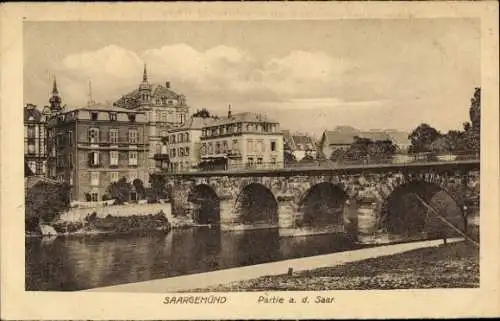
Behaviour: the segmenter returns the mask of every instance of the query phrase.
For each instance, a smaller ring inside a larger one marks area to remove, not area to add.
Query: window
[[[111,182],[115,182],[119,180],[119,172],[110,172],[110,180]]]
[[[253,152],[254,150],[253,151],[254,147],[253,140],[249,140],[251,139],[247,140],[247,152]]]
[[[100,165],[100,156],[99,152],[90,152],[88,155],[88,165],[91,167],[96,167]]]
[[[99,142],[99,129],[97,128],[89,128],[88,133],[88,137],[89,143],[94,144]]]
[[[183,157],[184,155],[184,150],[181,146],[181,149],[180,147],[178,151],[179,157]]]
[[[274,151],[272,152],[276,151],[276,141],[271,141],[270,145],[271,151]]]
[[[239,150],[238,141],[239,140],[233,140],[232,143],[232,151],[235,152]]]
[[[118,166],[119,158],[119,152],[115,150],[114,151],[110,151],[110,166]]]
[[[175,140],[176,136],[175,135],[171,135],[171,140],[170,138],[171,142],[172,143],[176,143],[176,138]]]
[[[119,142],[119,129],[115,128],[111,128],[109,133],[110,137],[110,143],[115,143],[115,144]]]
[[[189,151],[190,151],[189,147],[185,147],[185,156],[189,156]]]
[[[73,137],[72,133],[73,134],[71,130],[69,130],[68,133],[68,145],[71,146],[73,145]]]
[[[217,154],[221,153],[221,146],[220,142],[217,142],[216,145],[215,153]]]
[[[69,168],[72,168],[73,166],[73,156],[72,152],[69,152],[67,155],[67,163]]]
[[[130,122],[135,122],[136,120],[136,115],[132,113],[130,113],[129,115],[128,113],[128,118]]]
[[[204,142],[201,147],[201,155],[203,155],[207,154],[207,146]]]
[[[29,126],[28,129],[28,138],[35,138],[35,126]]]
[[[98,112],[90,112],[90,116],[92,121],[94,121],[98,120]]]
[[[73,171],[70,171],[69,174],[69,184],[72,185],[73,185]]]
[[[254,162],[253,163],[253,158],[251,157],[248,158],[248,163],[249,167],[253,166]]]
[[[176,157],[176,149],[172,149],[171,152],[172,157]]]
[[[258,140],[260,141],[257,141],[256,151],[260,153],[261,153],[265,152],[264,148],[264,144],[262,140]]]
[[[209,154],[213,154],[213,144],[210,142],[208,145],[208,152]]]
[[[93,186],[99,186],[99,172],[90,172],[90,185]]]
[[[263,158],[259,157],[258,159],[257,157],[257,164],[261,165],[263,162]]]
[[[277,160],[274,156],[272,159],[271,157],[271,163],[274,167],[277,163]]]
[[[162,144],[158,143],[156,145],[155,152],[156,150],[156,154],[160,154],[161,152],[161,145]]]
[[[91,201],[93,202],[97,202],[99,200],[98,193],[94,192],[92,192],[91,195]]]
[[[112,121],[116,121],[117,119],[117,114],[115,113],[109,113],[109,119]]]
[[[129,165],[132,166],[137,166],[137,157],[138,159],[137,151],[129,151]]]
[[[223,151],[224,153],[228,151],[228,146],[227,141],[223,141]]]
[[[128,135],[129,137],[129,143],[134,144],[136,144],[138,141],[138,133],[137,129],[129,129]]]

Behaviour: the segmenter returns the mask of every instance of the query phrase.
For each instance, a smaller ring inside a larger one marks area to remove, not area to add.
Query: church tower
[[[150,84],[148,80],[147,69],[146,64],[144,64],[143,78],[142,81],[139,86],[139,103],[141,107],[149,107],[149,106],[151,102],[151,91],[152,89]]]
[[[50,98],[49,97],[50,108],[51,114],[54,115],[62,111],[62,107],[61,104],[62,100],[59,94],[59,91],[57,87],[56,79],[54,76],[53,85],[52,94]]]

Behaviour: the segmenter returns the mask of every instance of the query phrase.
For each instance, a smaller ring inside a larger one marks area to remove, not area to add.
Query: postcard
[[[110,319],[143,320],[461,317],[500,316],[499,227],[498,3],[486,2],[413,2],[135,3],[7,4],[2,7],[1,213],[2,221],[2,318],[9,320]]]

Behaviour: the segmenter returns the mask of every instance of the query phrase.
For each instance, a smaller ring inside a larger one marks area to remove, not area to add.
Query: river
[[[221,231],[217,229],[199,228],[193,228],[182,230],[174,230],[169,233],[143,236],[135,235],[85,235],[62,236],[51,238],[26,238],[26,290],[45,291],[72,291],[177,276],[269,262],[349,250],[359,247],[340,234],[329,234],[310,236],[288,237],[279,236],[277,229],[238,231]]]

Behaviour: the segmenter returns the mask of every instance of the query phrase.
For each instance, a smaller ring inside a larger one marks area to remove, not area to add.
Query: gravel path
[[[250,280],[242,281],[200,289],[188,290],[192,292],[243,291],[275,291],[290,290],[294,291],[307,290],[355,290],[378,289],[444,288],[468,288],[479,287],[479,249],[465,242],[460,242],[441,246],[414,250],[408,252],[382,257],[373,258],[332,267],[327,267],[294,273],[290,276],[286,275],[265,276]]]

